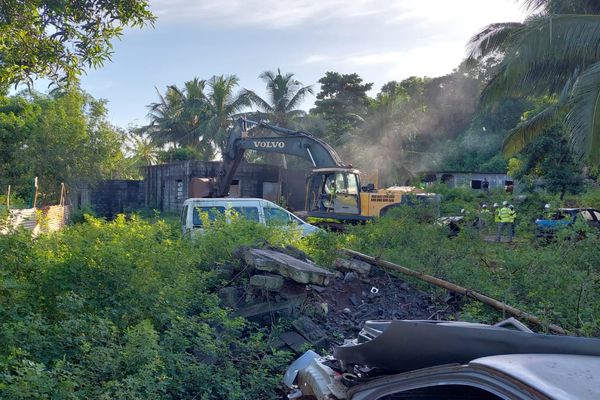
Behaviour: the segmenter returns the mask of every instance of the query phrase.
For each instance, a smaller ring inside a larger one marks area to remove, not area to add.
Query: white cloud
[[[328,62],[332,60],[332,58],[333,57],[324,55],[318,54],[314,54],[304,58],[301,62],[301,64],[315,64]]]
[[[274,28],[278,29],[292,27],[311,22],[321,22],[325,20],[354,18],[363,17],[385,11],[386,7],[382,7],[377,0],[285,0],[206,0],[200,1],[178,0],[155,0],[152,4],[152,8],[160,20],[168,21],[195,20],[200,24],[220,25],[224,28],[239,26],[253,26],[265,29]]]
[[[401,23],[409,20],[430,23],[452,22],[458,25],[477,25],[479,19],[502,20],[520,20],[524,15],[515,8],[514,0],[350,0],[177,0],[154,0],[151,8],[159,16],[159,21],[178,22],[185,20],[225,28],[239,26],[253,26],[265,29],[281,29],[306,24],[345,20],[356,18],[367,18],[374,15],[383,16],[388,22]]]
[[[346,58],[344,62],[351,65],[376,65],[395,64],[401,62],[404,57],[405,52],[380,52],[376,53],[370,53],[358,55],[351,56]]]

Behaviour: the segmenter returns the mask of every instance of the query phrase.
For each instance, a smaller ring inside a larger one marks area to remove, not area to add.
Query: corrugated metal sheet
[[[49,206],[41,208],[21,209],[10,210],[8,225],[8,229],[3,229],[0,233],[5,233],[10,229],[24,228],[32,231],[36,235],[43,232],[53,232],[59,230],[68,222],[70,214],[70,206]]]

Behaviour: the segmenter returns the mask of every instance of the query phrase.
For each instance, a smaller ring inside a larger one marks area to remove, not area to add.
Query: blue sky
[[[522,21],[525,13],[511,0],[222,0],[151,0],[151,6],[158,18],[154,27],[126,31],[122,39],[115,42],[113,60],[98,70],[91,70],[82,79],[82,88],[95,97],[108,99],[109,117],[113,124],[123,127],[146,124],[147,105],[157,100],[156,87],[163,93],[167,85],[175,84],[181,87],[185,81],[198,77],[206,80],[216,74],[237,74],[241,86],[264,94],[264,84],[257,77],[263,71],[280,69],[284,72],[293,72],[304,85],[313,85],[316,93],[319,88],[317,82],[326,72],[357,73],[367,82],[374,82],[374,95],[383,84],[391,80],[401,80],[413,75],[434,77],[449,73],[464,58],[466,41],[479,29],[492,22]],[[311,108],[313,97],[305,101],[304,108]]]

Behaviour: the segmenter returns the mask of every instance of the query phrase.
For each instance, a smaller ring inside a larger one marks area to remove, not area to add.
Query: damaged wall
[[[204,178],[216,176],[221,166],[221,162],[193,161],[185,161],[175,163],[145,167],[144,175],[145,206],[150,209],[169,212],[178,212],[184,201],[188,196],[190,183],[192,178]],[[303,209],[305,188],[305,171],[291,170],[283,170],[276,166],[263,164],[241,163],[234,177],[235,184],[231,187],[230,193],[232,197],[254,197],[263,198],[275,202],[279,202],[280,196],[284,196],[288,204],[292,204],[299,209]]]

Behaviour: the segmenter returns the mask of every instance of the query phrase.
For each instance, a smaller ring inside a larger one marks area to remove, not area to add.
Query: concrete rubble
[[[235,254],[244,262],[237,272],[221,266],[216,275],[228,284],[219,291],[222,305],[232,308],[234,315],[245,317],[259,323],[269,325],[281,318],[290,320],[290,329],[273,338],[271,345],[280,348],[285,347],[299,353],[307,348],[324,349],[331,345],[342,343],[345,338],[355,337],[366,320],[377,319],[451,319],[456,312],[456,298],[439,299],[431,294],[413,288],[399,278],[365,262],[353,259],[337,259],[329,269],[318,266],[297,249],[239,248]]]

